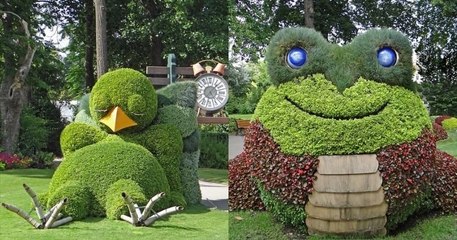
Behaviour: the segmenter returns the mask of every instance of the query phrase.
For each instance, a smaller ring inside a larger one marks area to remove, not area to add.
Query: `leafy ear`
[[[287,28],[279,31],[273,36],[267,49],[266,58],[268,70],[272,82],[276,85],[292,80],[297,77],[310,75],[315,73],[324,72],[327,62],[328,48],[330,44],[325,40],[321,34],[312,29],[306,28]],[[297,68],[293,68],[289,66],[286,59],[289,52],[292,48],[299,48],[306,51],[307,59],[303,66]]]
[[[414,84],[412,80],[414,69],[412,61],[412,48],[407,37],[401,33],[397,31],[389,29],[373,29],[356,37],[348,47],[352,49],[351,50],[359,67],[360,76],[364,78],[393,85],[397,85],[405,87],[414,91]],[[391,66],[384,66],[379,63],[378,54],[384,49],[390,49],[393,55],[396,59]]]

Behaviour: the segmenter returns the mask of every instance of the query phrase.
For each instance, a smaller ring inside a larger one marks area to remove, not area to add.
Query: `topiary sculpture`
[[[67,200],[63,213],[74,219],[80,219],[90,216],[106,216],[111,219],[123,219],[137,226],[151,224],[158,218],[181,210],[186,204],[182,185],[181,170],[183,151],[183,140],[196,130],[190,125],[196,122],[196,114],[192,107],[183,108],[181,112],[174,111],[177,105],[162,106],[158,110],[158,97],[148,78],[139,72],[131,69],[119,69],[102,75],[93,88],[88,106],[82,106],[77,121],[67,126],[61,134],[61,146],[65,159],[55,172],[46,195],[48,209],[66,196]],[[161,209],[175,204],[182,207],[171,207],[151,216],[150,209]],[[148,203],[144,211],[140,212],[136,203],[143,204]],[[166,113],[166,121],[161,118],[160,112]],[[192,97],[185,103],[191,105]],[[154,196],[149,202],[147,198]],[[130,212],[130,216],[122,215]]]
[[[450,156],[437,150],[428,114],[419,96],[414,92],[412,50],[408,39],[397,31],[385,29],[370,30],[356,37],[349,45],[341,46],[330,44],[315,30],[303,28],[287,28],[279,31],[271,40],[266,56],[268,71],[274,86],[267,90],[258,104],[250,128],[246,133],[244,152],[229,163],[229,209],[267,209],[283,222],[314,234],[346,234],[385,235],[387,229],[393,229],[410,215],[436,207],[445,211],[457,212],[457,161]]]

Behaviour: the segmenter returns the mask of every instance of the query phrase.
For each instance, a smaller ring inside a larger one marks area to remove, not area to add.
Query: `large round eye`
[[[380,48],[377,52],[377,57],[378,63],[382,66],[387,68],[390,67],[394,66],[397,62],[397,52],[391,48],[389,47],[382,47],[384,48]]]
[[[304,66],[307,60],[307,51],[302,48],[298,47],[294,47],[287,53],[286,60],[288,66],[294,69],[298,69]]]

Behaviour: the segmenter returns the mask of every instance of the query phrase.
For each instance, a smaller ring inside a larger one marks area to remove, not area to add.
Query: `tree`
[[[235,55],[245,61],[256,61],[264,57],[265,49],[271,37],[278,30],[285,27],[304,26],[313,27],[331,42],[346,42],[353,38],[356,34],[357,30],[349,15],[349,5],[348,1],[339,0],[307,1],[295,1],[291,0],[277,1],[270,0],[260,1],[237,0],[231,8],[233,13],[230,19],[230,37],[233,42],[233,50]]]
[[[19,119],[23,108],[27,103],[28,86],[26,80],[29,73],[36,50],[32,40],[29,27],[29,23],[17,14],[10,11],[0,11],[2,15],[3,33],[6,36],[13,36],[17,32],[21,32],[25,35],[14,40],[12,39],[5,44],[2,49],[18,47],[23,55],[19,58],[11,52],[5,51],[3,56],[4,62],[4,75],[0,87],[0,92],[2,97],[0,100],[0,115],[2,116],[1,127],[1,145],[4,150],[11,153],[15,150],[19,135],[20,124],[18,120]],[[13,22],[20,22],[19,26]]]
[[[105,0],[94,0],[95,7],[96,25],[96,35],[95,33],[96,38],[97,72],[97,78],[100,78],[103,74],[107,72],[108,67],[107,50],[107,45],[106,26],[107,22],[106,21],[106,7]]]

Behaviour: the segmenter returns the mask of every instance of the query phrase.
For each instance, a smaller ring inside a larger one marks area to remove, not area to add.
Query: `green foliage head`
[[[430,120],[421,100],[415,93],[402,87],[389,85],[360,78],[354,85],[340,93],[335,86],[320,73],[307,78],[298,78],[293,82],[284,83],[276,87],[271,87],[263,96],[256,109],[255,116],[270,132],[275,141],[280,145],[283,152],[294,155],[310,154],[312,155],[343,154],[372,153],[386,146],[413,140],[419,136],[424,128],[430,127]]]
[[[317,73],[321,73],[336,86],[340,92],[346,88],[351,86],[361,77],[374,81],[385,83],[392,85],[399,85],[413,90],[412,74],[414,70],[412,62],[412,50],[408,38],[399,32],[387,29],[372,29],[354,38],[350,44],[343,46],[328,43],[320,34],[312,29],[304,28],[287,28],[277,32],[271,40],[270,44],[267,50],[266,59],[268,63],[268,71],[271,77],[271,81],[276,85],[286,82],[291,81],[296,78],[302,76],[306,77]],[[303,48],[307,54],[307,59],[304,65],[299,68],[292,68],[287,64],[286,59],[289,52],[294,47]],[[379,64],[377,56],[379,51],[387,46],[395,52],[397,59],[396,63],[390,67],[385,67]]]
[[[106,126],[98,121],[113,107],[120,106],[127,116],[136,122],[138,125],[131,129],[141,130],[150,125],[157,114],[157,95],[152,85],[147,77],[141,73],[135,70],[126,68],[122,68],[107,73],[100,77],[92,90],[90,100],[90,114],[92,117],[103,129],[108,130]]]

